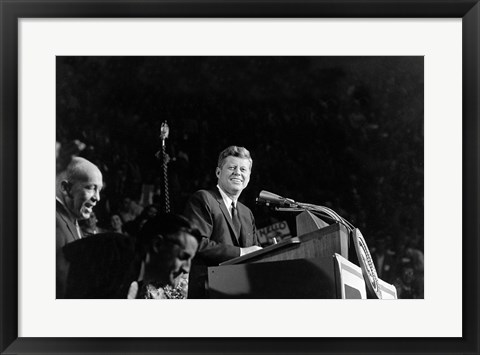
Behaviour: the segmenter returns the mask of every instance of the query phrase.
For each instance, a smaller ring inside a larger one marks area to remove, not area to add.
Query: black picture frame
[[[1,136],[0,189],[0,353],[5,354],[46,353],[130,353],[207,354],[211,353],[260,354],[272,353],[301,354],[349,353],[354,354],[392,353],[479,354],[479,295],[478,291],[479,259],[479,152],[480,82],[479,77],[480,55],[480,6],[477,0],[422,0],[418,1],[400,0],[299,0],[259,0],[245,1],[231,0],[143,1],[127,0],[100,1],[78,0],[74,1],[42,0],[21,1],[0,0],[1,22],[1,108],[0,131]],[[462,18],[463,78],[463,218],[463,253],[463,336],[459,338],[172,338],[18,338],[18,331],[18,177],[18,23],[19,18],[93,18],[199,17],[252,18],[267,17],[382,18]]]

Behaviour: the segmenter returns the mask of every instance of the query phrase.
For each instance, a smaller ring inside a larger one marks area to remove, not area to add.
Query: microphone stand
[[[169,127],[166,121],[161,124],[161,131],[160,136],[162,143],[161,157],[162,157],[163,178],[164,188],[164,211],[169,214],[170,210],[170,201],[169,197],[168,178],[167,163],[168,165],[168,156],[166,152],[166,144],[165,142],[169,135]],[[160,150],[156,155],[157,158],[160,159]]]
[[[342,217],[337,213],[331,209],[327,207],[304,203],[300,203],[298,204],[313,213],[317,213],[323,215],[325,215],[336,222],[343,224],[347,229],[350,233],[355,228],[352,224]]]
[[[267,191],[262,191],[257,199],[257,204],[264,204],[267,206],[272,206],[275,211],[284,212],[291,212],[308,211],[320,217],[329,219],[334,222],[343,224],[350,233],[356,228],[350,223],[330,208],[307,203],[300,203],[288,198],[283,197]]]
[[[355,227],[352,224],[331,209],[327,207],[304,203],[299,203],[295,202],[296,206],[283,207],[279,206],[275,206],[274,210],[278,212],[293,212],[308,211],[320,217],[324,218],[328,218],[329,220],[343,224],[347,229],[350,233]]]

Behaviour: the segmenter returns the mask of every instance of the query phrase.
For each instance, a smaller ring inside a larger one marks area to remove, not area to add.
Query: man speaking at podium
[[[213,266],[230,259],[261,249],[258,242],[254,218],[250,209],[238,201],[239,196],[249,183],[253,161],[248,150],[242,147],[231,146],[220,152],[216,172],[218,182],[216,188],[211,190],[200,190],[193,194],[187,203],[184,214],[191,222],[193,226],[199,230],[204,238],[198,249],[190,275],[189,288],[189,298],[196,298],[204,294],[196,294],[195,289],[204,289],[203,283],[206,279],[206,266]]]

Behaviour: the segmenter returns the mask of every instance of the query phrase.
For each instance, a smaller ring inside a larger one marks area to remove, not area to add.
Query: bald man
[[[94,164],[83,158],[75,157],[71,161],[66,170],[57,177],[56,190],[56,298],[64,298],[65,292],[66,279],[68,271],[68,267],[63,252],[63,247],[67,244],[79,239],[83,237],[78,224],[78,220],[88,219],[93,211],[93,208],[100,199],[100,192],[103,186],[103,180],[101,172]]]

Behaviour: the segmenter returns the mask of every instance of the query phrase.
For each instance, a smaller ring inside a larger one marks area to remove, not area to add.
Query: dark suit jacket
[[[57,200],[56,203],[56,298],[64,298],[66,289],[66,282],[68,271],[68,264],[64,256],[63,247],[67,244],[79,239],[79,238],[75,224],[75,220],[71,217],[65,207]]]
[[[237,209],[241,227],[240,236],[234,230],[232,220],[218,188],[211,190],[201,190],[192,195],[187,203],[184,214],[191,222],[193,227],[197,228],[204,237],[193,260],[189,276],[188,298],[205,298],[206,294],[207,266],[213,266],[230,259],[240,256],[240,248],[256,245],[259,245],[256,230],[254,218],[250,209],[241,203],[237,201]]]
[[[99,233],[92,237],[86,237],[68,244],[63,247],[64,256],[69,263],[66,291],[66,298],[83,299],[118,299],[127,298],[129,288],[132,282],[137,280],[140,270],[140,259],[136,257],[135,240],[128,236],[111,233]]]
[[[232,220],[218,188],[211,190],[201,190],[192,195],[187,203],[184,214],[205,238],[200,244],[196,258],[201,259],[207,265],[217,265],[224,261],[240,256],[240,248],[259,245],[257,235],[255,224],[254,217],[250,209],[240,202],[237,202],[237,209],[241,227],[240,236],[234,231]]]

